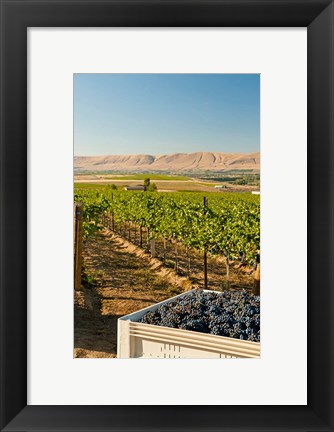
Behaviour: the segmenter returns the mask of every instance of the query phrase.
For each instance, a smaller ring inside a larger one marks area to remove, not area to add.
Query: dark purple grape
[[[154,312],[147,312],[140,321],[144,323],[193,331],[205,333],[210,333],[215,335],[231,337],[243,340],[260,341],[260,297],[251,295],[245,291],[239,292],[226,291],[221,293],[219,292],[205,292],[198,288],[196,291],[187,293],[182,297],[166,303],[162,305]]]

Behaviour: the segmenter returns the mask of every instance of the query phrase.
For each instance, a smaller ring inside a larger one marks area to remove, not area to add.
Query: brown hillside
[[[87,156],[74,156],[74,167],[76,170],[97,171],[114,171],[139,172],[147,171],[190,172],[210,170],[218,171],[225,170],[251,169],[256,171],[260,171],[260,153],[258,152],[249,154],[239,153],[207,152],[197,152],[193,153],[180,153],[161,155],[143,155],[145,154],[133,155]]]

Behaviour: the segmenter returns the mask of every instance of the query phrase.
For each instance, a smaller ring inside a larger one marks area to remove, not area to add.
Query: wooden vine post
[[[147,229],[147,233],[146,244],[146,248],[148,252],[150,249],[150,231],[148,227]]]
[[[226,256],[226,271],[227,287],[228,292],[230,289],[230,268],[229,253],[227,253]]]
[[[191,260],[189,252],[189,248],[187,245],[186,249],[187,259],[187,275],[188,279],[190,278],[191,270]]]
[[[175,260],[174,269],[177,274],[178,271],[178,247],[177,240],[175,240]]]
[[[163,252],[163,263],[166,264],[166,240],[164,236],[163,241],[163,249],[164,247]]]
[[[154,258],[156,257],[156,253],[155,240],[153,237],[150,241],[150,245],[151,257]]]
[[[259,252],[256,258],[256,268],[254,272],[253,293],[253,294],[259,296],[260,294],[260,254]]]
[[[82,257],[82,227],[83,207],[83,203],[75,203],[74,206],[74,290],[81,290],[81,279]]]
[[[113,208],[111,213],[112,221],[112,231],[115,232],[115,225],[114,212],[114,208]],[[112,201],[112,205],[114,201],[114,194],[113,193],[111,199]]]
[[[208,286],[207,269],[207,248],[208,247],[204,246],[204,251],[203,255],[204,263],[204,287],[206,290]],[[207,200],[205,196],[203,201],[204,207],[207,207]]]

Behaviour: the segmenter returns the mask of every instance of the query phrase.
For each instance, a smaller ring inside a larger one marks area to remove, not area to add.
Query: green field
[[[95,173],[95,175],[100,176],[104,179],[108,181],[113,180],[143,180],[147,178],[150,178],[150,180],[181,180],[185,181],[187,180],[191,180],[189,177],[185,176],[170,175],[162,174],[154,174],[150,173],[142,174],[129,174],[121,175],[103,174]],[[79,178],[80,175],[76,174]]]
[[[74,188],[77,189],[98,189],[105,188],[107,185],[107,180],[106,183],[74,183]]]
[[[212,188],[211,192],[215,193],[217,192],[213,187],[218,183],[207,183],[194,181],[190,180],[190,181],[186,183],[182,180],[179,181],[168,183],[168,179],[166,183],[157,183],[158,190],[160,189],[169,188],[172,190],[184,191],[187,192],[192,191],[194,192],[199,191],[203,192],[204,190],[210,193],[206,188]],[[111,185],[113,180],[107,180],[99,182],[93,183],[95,182],[85,183],[81,182],[79,183],[75,182],[74,187],[76,190],[81,189],[96,189],[100,190],[107,187],[111,189]],[[124,189],[125,184],[117,182],[113,184],[120,190]],[[186,185],[187,189],[183,189]],[[165,180],[159,180],[162,182]]]

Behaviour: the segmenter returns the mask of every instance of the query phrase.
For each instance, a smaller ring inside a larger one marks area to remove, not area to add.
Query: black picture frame
[[[1,318],[1,383],[0,426],[2,431],[152,431],[230,431],[333,431],[333,226],[333,187],[334,183],[333,134],[333,46],[334,16],[333,0],[217,0],[213,1],[193,0],[130,1],[90,0],[0,0],[1,26],[1,164],[0,172],[1,180],[1,245],[0,266],[1,288],[0,292]],[[27,406],[27,197],[27,27],[132,27],[307,27],[308,150],[308,276],[308,406]]]

